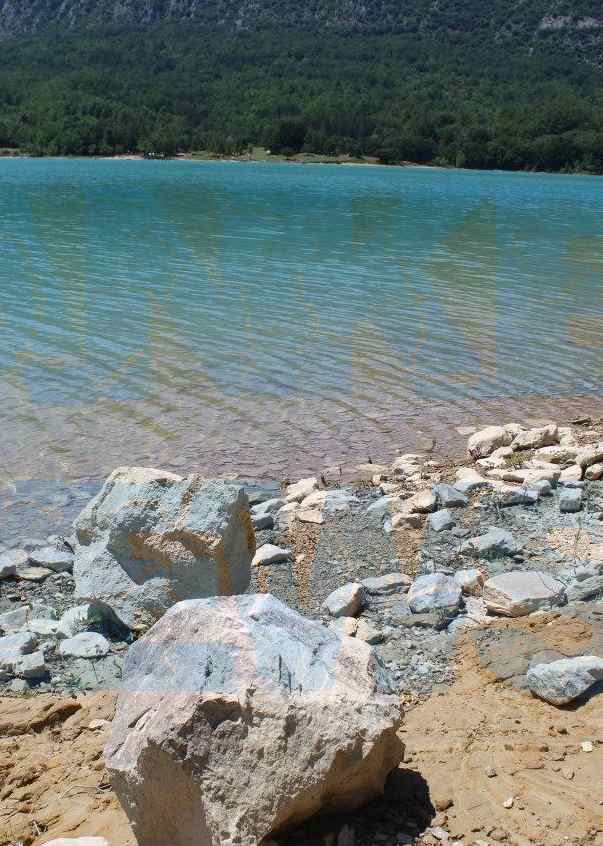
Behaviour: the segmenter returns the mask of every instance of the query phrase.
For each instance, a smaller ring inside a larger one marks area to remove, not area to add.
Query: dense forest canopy
[[[120,8],[158,12],[144,27],[133,15],[121,23],[109,12],[114,0],[79,0],[80,17],[60,17],[74,5],[67,0],[0,0],[0,32],[5,36],[0,53],[0,146],[41,154],[104,155],[150,151],[167,153],[202,149],[236,155],[258,144],[286,154],[302,151],[377,157],[384,162],[411,161],[471,167],[603,172],[603,28],[599,27],[594,3],[584,1],[578,11],[566,9],[566,3],[533,2],[521,18],[510,18],[507,0],[485,4],[480,0],[375,4],[318,0],[304,5],[267,0],[252,5],[179,0],[178,9],[188,8],[191,22],[171,21],[175,0],[121,2]],[[16,13],[27,8],[32,16],[28,23]],[[101,9],[106,9],[105,25],[98,29]]]

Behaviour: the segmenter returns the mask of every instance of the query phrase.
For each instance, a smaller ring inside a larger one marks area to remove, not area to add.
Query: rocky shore
[[[259,744],[272,763],[257,784],[272,779],[274,801],[267,805],[251,776],[245,798],[228,799],[215,785],[218,761],[210,766],[215,780],[182,784],[182,790],[212,794],[210,825],[206,807],[164,834],[174,845],[194,842],[181,833],[209,826],[202,843],[281,843],[380,844],[425,843],[555,842],[552,812],[541,811],[539,836],[485,823],[473,833],[451,784],[446,790],[435,775],[431,796],[406,738],[421,709],[437,709],[438,700],[462,699],[468,672],[498,687],[520,708],[537,708],[555,722],[560,708],[592,709],[603,684],[603,424],[588,419],[565,426],[547,420],[531,426],[504,424],[468,432],[467,454],[457,461],[438,455],[434,444],[385,464],[368,463],[283,484],[243,484],[136,468],[118,468],[86,505],[81,501],[71,534],[25,539],[0,553],[0,689],[7,714],[33,701],[86,703],[105,696],[106,723],[94,730],[106,736],[118,694],[118,715],[106,756],[110,778],[142,846],[150,844],[163,818],[140,812],[158,805],[147,758],[134,751],[131,729],[139,705],[123,691],[155,697],[158,691],[213,691],[214,699],[244,688],[258,691],[252,708],[271,719],[273,740],[281,711],[291,740],[287,771],[280,772],[267,743],[226,735],[220,748],[235,770],[257,770]],[[0,813],[0,846],[50,843],[56,834],[86,833],[85,819],[70,829],[54,822],[30,826],[36,808],[25,810],[10,776],[3,795],[11,807]],[[188,717],[176,727],[171,708],[144,729],[158,749],[190,734]],[[575,843],[599,843],[601,811],[594,806]],[[366,738],[360,766],[343,764],[350,737],[359,730]],[[330,721],[318,733],[323,745],[306,759],[319,714],[329,713],[340,729],[329,739]],[[245,669],[235,671],[216,645],[231,640],[229,619],[238,621],[232,647]],[[361,700],[374,715],[362,729],[351,718]],[[600,762],[602,737],[595,732],[581,740]],[[165,779],[181,778],[178,762],[188,741],[166,766]],[[517,797],[509,795],[495,807],[511,816]],[[219,723],[236,718],[221,699]],[[348,780],[356,787],[344,793],[333,785]],[[270,676],[275,661],[279,668],[276,689]],[[294,695],[296,718],[285,716]],[[465,694],[481,702],[482,689]],[[434,752],[427,743],[422,762]],[[226,767],[225,784],[234,776]]]

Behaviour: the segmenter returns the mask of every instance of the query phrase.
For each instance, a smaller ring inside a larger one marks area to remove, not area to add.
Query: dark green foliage
[[[206,149],[225,154],[243,153],[252,145],[263,145],[286,156],[300,151],[375,156],[386,162],[410,161],[481,168],[603,171],[603,72],[596,66],[597,51],[589,41],[588,63],[577,40],[563,46],[558,32],[533,36],[539,13],[518,34],[491,39],[482,3],[447,2],[443,36],[434,22],[433,4],[417,0],[404,26],[400,25],[400,4],[393,4],[379,26],[327,28],[308,23],[274,27],[266,14],[284,7],[275,1],[261,5],[265,15],[254,29],[235,33],[228,27],[164,24],[97,34],[79,31],[67,36],[4,41],[0,55],[0,147],[17,147],[39,154],[105,155],[135,151],[172,154],[179,150]],[[506,33],[502,12],[509,4],[498,0],[488,5],[488,20],[499,20],[498,32]],[[421,27],[421,9],[430,5],[429,27]],[[472,21],[469,8],[481,8]],[[206,16],[217,7],[205,3]]]

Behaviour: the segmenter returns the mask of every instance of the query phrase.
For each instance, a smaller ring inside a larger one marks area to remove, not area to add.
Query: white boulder
[[[75,525],[79,544],[74,562],[75,594],[78,599],[103,602],[111,608],[126,626],[145,626],[157,619],[175,602],[186,597],[236,593],[244,591],[249,583],[251,562],[255,548],[255,537],[250,518],[247,496],[242,486],[217,480],[206,480],[199,476],[182,477],[159,470],[122,467],[113,472],[98,495],[90,502],[77,519]]]
[[[538,664],[528,669],[527,676],[528,685],[533,694],[546,701],[555,705],[564,705],[586,693],[590,687],[598,681],[603,680],[603,659],[596,656],[582,656],[571,658],[562,659],[546,664]]]
[[[323,604],[324,609],[333,617],[354,617],[359,611],[362,606],[364,598],[364,587],[359,583],[348,583],[332,592],[326,599]]]
[[[468,441],[467,448],[468,455],[474,459],[484,458],[488,456],[500,447],[509,446],[513,440],[513,434],[506,427],[498,426],[489,426],[471,435]]]
[[[565,601],[565,588],[564,584],[547,573],[540,571],[512,571],[489,578],[484,584],[483,597],[489,612],[493,614],[511,617],[518,617],[527,615],[540,608],[553,606],[561,604]]]
[[[398,700],[382,692],[381,669],[370,646],[357,639],[342,637],[320,623],[301,616],[268,594],[184,601],[174,607],[128,651],[110,743],[105,750],[106,764],[114,788],[128,816],[139,846],[189,846],[193,844],[255,846],[270,836],[294,827],[319,812],[347,812],[382,793],[386,776],[400,763],[403,747],[396,733],[401,720]]]
[[[461,588],[453,578],[440,573],[420,575],[412,584],[408,592],[408,603],[412,613],[428,613],[439,610],[450,611],[456,610],[459,606],[461,601]]]

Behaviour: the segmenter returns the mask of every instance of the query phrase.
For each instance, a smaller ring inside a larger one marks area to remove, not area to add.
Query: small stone
[[[57,635],[59,627],[59,620],[39,619],[35,618],[27,621],[27,629],[37,635],[43,637],[51,637]]]
[[[264,544],[257,549],[252,561],[252,566],[268,565],[287,561],[291,560],[291,550],[287,548],[283,548],[270,544]]]
[[[513,807],[514,803],[514,798],[513,796],[509,796],[503,803],[503,807],[506,809],[510,809]]]
[[[479,595],[484,583],[484,575],[478,568],[458,570],[454,575],[454,580],[461,588],[463,594],[474,596]]]
[[[318,489],[319,485],[318,479],[314,477],[310,477],[301,480],[294,484],[289,485],[286,489],[286,502],[289,503],[293,501],[300,501],[311,494],[314,490]]]
[[[510,445],[513,440],[513,434],[508,431],[505,427],[497,426],[489,426],[475,433],[468,438],[467,449],[468,455],[474,459],[483,458],[488,456],[498,448]]]
[[[51,546],[47,546],[29,553],[29,560],[34,566],[45,567],[55,572],[73,572],[74,554],[66,550],[61,550]]]
[[[4,579],[12,577],[16,574],[17,567],[26,565],[28,558],[27,553],[21,549],[13,549],[0,554],[0,579]]]
[[[53,574],[53,571],[45,567],[25,565],[21,567],[17,567],[16,576],[19,579],[32,582],[40,582]]]
[[[559,434],[557,424],[551,424],[543,427],[530,429],[518,433],[513,440],[511,445],[514,450],[537,449],[558,444],[559,442]]]
[[[252,512],[251,519],[253,528],[257,531],[268,529],[272,529],[274,526],[274,516],[271,514],[254,515]]]
[[[409,512],[422,514],[435,511],[437,506],[437,499],[434,493],[428,489],[417,493],[405,501],[405,505]]]
[[[560,476],[559,481],[563,484],[569,482],[576,481],[580,481],[582,478],[582,468],[577,465],[571,465],[571,466],[562,470]]]
[[[441,609],[451,611],[455,610],[459,607],[461,599],[461,589],[453,578],[440,573],[421,575],[414,581],[409,590],[408,597],[409,606],[412,612],[418,614],[432,612]]]
[[[439,503],[442,508],[464,507],[469,503],[467,496],[459,491],[452,485],[442,483],[434,486],[433,491],[437,498]]]
[[[455,525],[456,520],[452,512],[447,509],[442,509],[429,515],[428,522],[431,529],[437,533],[450,529]]]
[[[382,576],[365,578],[361,583],[369,595],[383,596],[406,591],[412,582],[412,578],[404,573],[390,573]]]
[[[603,463],[597,463],[588,467],[585,472],[585,479],[592,481],[597,481],[603,479]]]
[[[563,767],[565,768],[561,768],[561,773],[563,777],[567,780],[573,780],[575,774],[573,769],[568,767]]]
[[[583,752],[588,753],[593,752],[594,747],[592,742],[590,741],[583,741],[581,744],[581,749]]]
[[[511,556],[516,555],[521,552],[523,548],[521,543],[517,541],[511,533],[505,530],[495,527],[490,527],[485,534],[472,538],[461,546],[461,550],[467,552],[473,551],[478,557],[488,559],[495,559],[504,556]]]
[[[489,778],[494,778],[498,775],[496,768],[492,766],[488,766],[485,770],[485,775]]]
[[[580,511],[582,507],[583,495],[582,490],[578,489],[564,488],[561,493],[559,501],[559,508],[562,513],[575,513]]]
[[[254,517],[258,518],[270,514],[274,514],[280,510],[286,503],[285,498],[274,498],[255,504],[251,510],[252,519]]]
[[[332,592],[326,599],[323,604],[323,608],[333,617],[353,617],[360,611],[364,597],[364,590],[361,584],[357,583],[349,583]]]
[[[25,679],[38,679],[47,675],[47,670],[44,653],[40,650],[26,655],[16,661],[14,669],[15,674]]]
[[[93,632],[83,632],[71,638],[66,639],[61,642],[59,646],[59,653],[64,656],[90,659],[102,657],[108,654],[110,648],[110,644],[108,640],[100,634]]]
[[[416,529],[422,527],[424,520],[424,515],[421,513],[415,513],[401,512],[393,515],[390,522],[390,526],[391,530],[406,528]]]
[[[324,523],[325,518],[319,509],[307,508],[300,508],[296,513],[297,520],[303,523],[310,523],[319,525]]]

